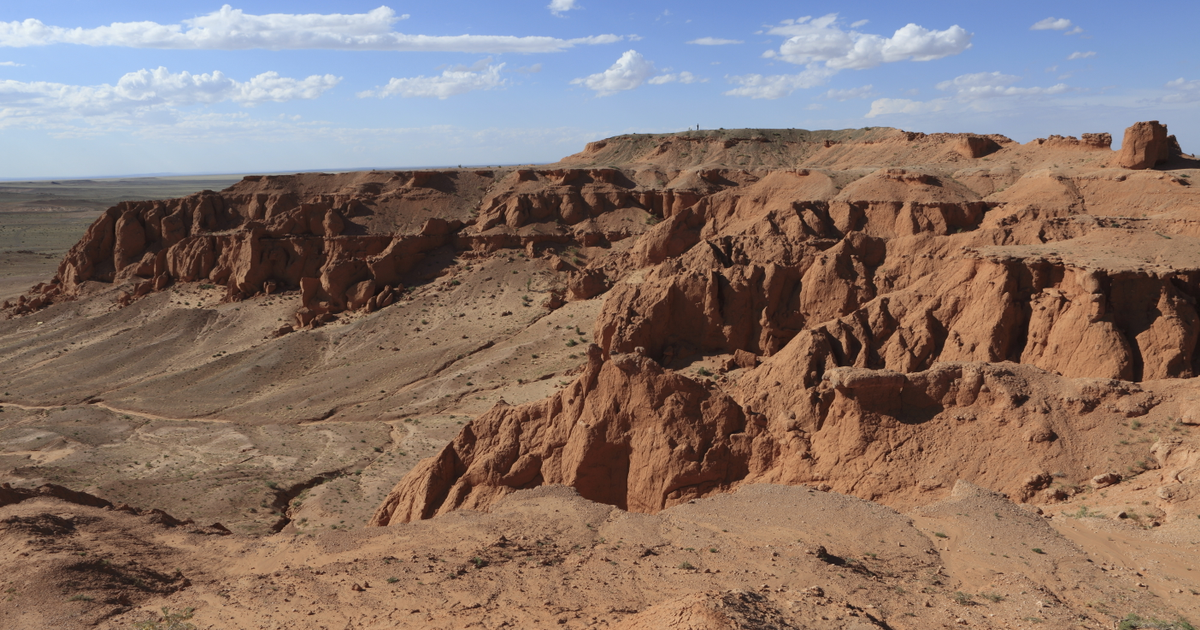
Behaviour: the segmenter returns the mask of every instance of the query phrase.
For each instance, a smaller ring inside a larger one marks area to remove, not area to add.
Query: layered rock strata
[[[552,483],[573,485],[586,497],[646,513],[745,482],[824,485],[873,500],[906,503],[955,481],[926,471],[948,471],[1022,500],[1052,498],[1050,470],[1082,478],[1105,462],[1075,446],[1116,418],[1143,416],[1162,401],[1129,382],[1196,375],[1200,265],[1196,198],[1184,176],[1146,174],[1134,177],[1102,169],[1110,154],[1108,134],[1088,134],[1081,140],[1059,137],[982,153],[999,157],[1009,150],[1024,152],[1006,168],[888,167],[855,174],[809,168],[745,172],[735,184],[668,213],[630,248],[580,272],[596,290],[578,290],[577,299],[608,290],[585,372],[564,390],[542,403],[493,409],[399,483],[373,519],[379,525],[424,518],[458,508],[482,509],[514,489]],[[717,383],[671,371],[710,355],[727,356],[739,379]],[[1036,166],[1037,151],[1095,151],[1098,169],[1067,171]],[[947,442],[978,444],[967,470],[955,461]],[[599,142],[572,160],[619,154],[630,147]],[[975,151],[961,138],[959,157]],[[1035,385],[1049,374],[1054,387]]]

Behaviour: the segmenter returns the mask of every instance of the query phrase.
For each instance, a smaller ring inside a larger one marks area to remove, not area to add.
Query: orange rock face
[[[1171,156],[1171,144],[1168,139],[1167,128],[1156,121],[1139,122],[1126,129],[1121,150],[1117,158],[1117,165],[1123,168],[1138,170],[1152,168],[1167,161]]]
[[[473,423],[435,457],[424,461],[390,495],[371,521],[377,525],[427,518],[459,508],[483,509],[512,490],[546,484],[571,485],[585,498],[637,512],[652,512],[729,486],[746,475],[762,423],[748,418],[731,398],[671,371],[640,355],[626,354],[605,362],[599,347],[591,346],[585,371],[571,386],[546,401],[516,407],[499,405]]]
[[[573,485],[585,496],[636,511],[655,511],[694,496],[749,482],[826,485],[867,499],[904,503],[954,484],[920,471],[960,469],[947,458],[966,449],[978,472],[963,477],[1027,501],[1050,491],[1050,470],[1073,470],[1082,477],[1104,461],[1059,448],[1101,428],[1118,402],[1139,415],[1160,402],[1130,381],[1193,377],[1197,372],[1200,278],[1200,227],[1191,219],[1162,219],[1174,235],[1121,226],[1108,218],[1161,191],[1183,207],[1200,208],[1186,183],[1174,177],[1121,178],[1086,171],[1043,170],[1063,152],[1111,152],[1108,134],[1086,134],[1083,139],[1055,137],[1021,146],[993,138],[917,136],[859,139],[860,156],[885,143],[952,162],[987,157],[1009,164],[995,168],[883,167],[845,178],[835,169],[680,170],[675,176],[721,185],[682,209],[662,205],[663,219],[619,254],[570,274],[570,298],[583,300],[607,291],[594,333],[596,342],[583,375],[549,400],[516,407],[500,406],[476,420],[436,457],[420,464],[394,489],[375,517],[375,524],[406,522],[461,508],[482,509],[514,489],[553,483]],[[622,158],[662,166],[663,153],[632,155],[630,142],[593,143],[566,164]],[[720,387],[672,371],[714,354],[739,375]],[[850,151],[856,143],[845,137],[813,151]],[[1158,123],[1138,123],[1154,142]]]
[[[204,282],[224,287],[229,301],[295,290],[301,298],[293,323],[272,326],[277,336],[330,321],[339,312],[385,309],[416,280],[438,277],[451,261],[491,257],[545,262],[546,300],[523,304],[551,310],[594,299],[593,345],[574,380],[544,401],[498,406],[469,423],[451,443],[407,474],[378,510],[375,524],[407,522],[462,508],[485,509],[513,490],[549,484],[570,485],[586,498],[645,513],[749,482],[823,485],[879,502],[918,502],[964,479],[1023,500],[1048,497],[1057,471],[1088,480],[1108,464],[1102,453],[1072,446],[1164,403],[1147,381],[1191,378],[1199,374],[1200,196],[1185,173],[1105,169],[1115,158],[1128,169],[1153,167],[1172,152],[1165,127],[1153,122],[1131,126],[1119,157],[1113,155],[1108,134],[1045,138],[1021,146],[1002,136],[912,133],[882,128],[836,132],[782,130],[722,131],[613,138],[547,167],[251,178],[225,191],[163,202],[124,203],[107,211],[63,260],[56,278],[6,307],[17,316],[84,293],[88,283],[114,283],[124,304],[179,282]]]
[[[431,252],[441,248],[481,255],[505,248],[526,248],[532,256],[538,248],[605,244],[621,240],[645,230],[602,218],[612,210],[633,205],[660,213],[694,204],[704,193],[721,187],[705,184],[703,190],[656,190],[637,184],[615,169],[516,170],[497,183],[493,171],[363,173],[341,176],[312,175],[251,177],[220,193],[206,191],[183,199],[149,202],[125,202],[106,211],[61,262],[57,276],[39,292],[8,308],[15,314],[27,313],[59,300],[75,298],[87,281],[129,285],[118,301],[123,305],[177,282],[204,282],[226,287],[228,301],[300,289],[303,299],[295,321],[301,327],[311,326],[326,314],[383,307],[395,300],[408,273]],[[609,288],[602,274],[587,272],[572,295],[591,297]]]
[[[892,504],[919,503],[944,492],[964,475],[1019,500],[1046,499],[1051,471],[1081,476],[1106,465],[1104,453],[1070,453],[1062,445],[1082,442],[1120,418],[1144,415],[1160,401],[1133,384],[1108,381],[1077,383],[1057,376],[1047,385],[1043,371],[1013,364],[942,363],[927,371],[908,373],[837,366],[830,345],[804,334],[746,376],[728,394],[672,372],[641,356],[623,354],[608,360],[593,346],[583,375],[551,399],[514,407],[501,405],[471,423],[437,455],[420,463],[394,488],[371,521],[378,526],[432,517],[458,508],[483,509],[514,490],[548,484],[573,485],[584,497],[638,512],[652,512],[742,483],[809,484]],[[964,472],[957,461],[966,456],[973,465]]]

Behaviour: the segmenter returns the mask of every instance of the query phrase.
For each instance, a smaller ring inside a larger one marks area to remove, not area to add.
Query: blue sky
[[[891,126],[920,131],[1002,133],[1022,142],[1051,134],[1112,133],[1119,144],[1122,129],[1137,120],[1158,119],[1167,124],[1189,153],[1200,147],[1200,53],[1195,46],[1200,2],[1159,3],[1152,11],[1112,2],[920,3],[537,0],[406,2],[359,1],[113,2],[43,0],[0,9],[0,179],[158,173],[271,172],[296,170],[547,162],[577,151],[588,141],[620,133],[677,131],[699,124],[704,128],[771,127],[820,129]]]

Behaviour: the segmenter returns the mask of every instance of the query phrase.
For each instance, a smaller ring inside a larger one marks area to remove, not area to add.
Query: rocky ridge
[[[842,173],[807,168],[743,171],[737,184],[665,216],[627,251],[591,267],[608,290],[586,367],[573,383],[549,400],[515,408],[499,406],[473,422],[435,458],[422,463],[396,487],[371,522],[382,524],[426,518],[457,508],[482,509],[507,492],[544,483],[572,485],[587,498],[649,513],[741,483],[761,481],[830,486],[838,491],[893,504],[921,503],[921,494],[954,484],[929,471],[945,470],[1023,501],[1066,499],[1064,491],[1050,488],[1052,471],[1079,479],[1106,465],[1107,454],[1078,448],[1091,431],[1121,417],[1143,417],[1163,400],[1127,382],[1190,378],[1196,373],[1197,315],[1196,198],[1186,177],[1159,173],[1140,175],[1105,168],[1068,170],[1036,161],[1043,149],[1097,152],[1097,167],[1111,162],[1108,139],[1096,133],[1081,140],[1056,138],[1008,147],[1010,166],[988,169],[882,167],[841,182]],[[736,355],[737,379],[680,378],[675,369],[712,355]],[[974,445],[970,474],[939,456],[933,438]],[[972,138],[914,138],[912,152],[944,156]],[[1144,203],[1171,197],[1151,219],[1128,201],[1135,186]],[[630,149],[597,142],[568,163]],[[863,144],[900,142],[901,136],[866,134]],[[1136,244],[1120,253],[1112,249],[1113,237]],[[653,161],[669,142],[631,162]],[[1038,387],[1048,372],[1053,386]]]
[[[1138,123],[1117,154],[1108,134],[1043,138],[1021,145],[1001,136],[914,133],[880,128],[847,131],[741,130],[617,137],[548,166],[249,178],[226,190],[166,201],[125,203],[108,210],[64,260],[55,278],[5,307],[1,402],[17,421],[1,435],[16,487],[0,489],[0,534],[61,565],[64,552],[116,554],[120,570],[89,563],[109,610],[87,623],[133,623],[130,603],[196,605],[204,624],[238,624],[231,615],[307,628],[322,625],[456,627],[479,620],[628,627],[915,627],[934,618],[942,626],[1042,619],[1093,627],[1115,623],[1126,608],[1164,617],[1193,610],[1183,567],[1146,569],[1097,542],[1097,526],[1165,557],[1189,535],[1200,496],[1196,343],[1200,233],[1193,179],[1200,171],[1156,123]],[[59,461],[70,472],[92,460],[121,474],[105,481],[105,497],[128,503],[126,479],[191,488],[205,466],[261,495],[261,467],[274,503],[224,495],[204,503],[238,532],[265,518],[279,525],[260,539],[215,527],[169,532],[146,527],[188,523],[37,483]],[[36,605],[0,614],[29,623],[66,619],[63,604],[40,592]],[[376,508],[369,528],[342,533],[348,500]],[[98,455],[127,432],[137,460],[116,467]],[[104,532],[136,531],[154,545],[102,544]],[[205,554],[217,547],[248,564],[217,568]],[[598,600],[596,594],[626,578],[643,585]],[[159,566],[181,553],[189,582]],[[107,575],[151,584],[131,596]],[[30,580],[70,589],[55,573],[32,572]],[[1097,517],[1095,506],[1127,506],[1111,521]],[[44,523],[54,523],[63,545],[38,537]],[[114,435],[87,434],[86,418]],[[145,449],[171,448],[151,463]]]
[[[1191,252],[1200,244],[1193,189],[1185,173],[1118,169],[1133,150],[1188,163],[1157,123],[1140,123],[1129,129],[1124,151],[1114,159],[1105,134],[1039,139],[1022,146],[1000,136],[916,134],[884,128],[841,132],[691,132],[660,137],[621,137],[599,142],[551,167],[248,178],[227,190],[163,202],[127,202],[108,210],[64,260],[55,279],[9,310],[15,314],[83,295],[98,283],[112,283],[121,305],[181,282],[223,285],[225,302],[290,291],[300,296],[294,319],[274,334],[330,323],[341,312],[385,309],[421,279],[413,270],[446,250],[466,259],[483,259],[513,248],[546,260],[564,278],[543,308],[603,296],[592,347],[574,382],[544,402],[496,408],[474,421],[435,458],[420,464],[390,495],[372,522],[402,522],[462,507],[482,508],[512,489],[548,484],[570,484],[588,498],[647,513],[744,482],[820,483],[873,500],[916,501],[921,491],[915,477],[933,465],[919,441],[929,420],[1004,416],[972,440],[1045,444],[1087,433],[1088,424],[1068,423],[1064,416],[1140,397],[1139,415],[1158,405],[1156,397],[1125,386],[1102,386],[1076,404],[1028,385],[1040,370],[1062,378],[1058,389],[1073,391],[1076,378],[1133,382],[1192,377],[1197,371],[1199,267]],[[1035,497],[1049,468],[1082,475],[1100,461],[1048,451],[1041,463],[971,479],[1025,500]],[[728,356],[738,378],[714,381],[677,371],[702,357]],[[1110,249],[1113,238],[1132,239],[1140,256]],[[868,166],[886,154],[907,166]],[[988,448],[984,458],[1012,459],[1004,448]]]

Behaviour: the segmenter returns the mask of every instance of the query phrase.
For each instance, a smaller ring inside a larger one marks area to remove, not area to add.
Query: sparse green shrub
[[[1137,630],[1142,629],[1165,630],[1195,630],[1195,627],[1187,621],[1181,618],[1174,622],[1162,620],[1152,617],[1144,617],[1131,613],[1122,620],[1117,625],[1118,630]]]
[[[169,608],[164,606],[162,609],[162,618],[158,620],[152,620],[136,623],[134,626],[135,630],[195,630],[195,626],[185,620],[192,618],[194,609],[190,607],[180,611],[176,611],[172,612]]]
[[[1082,505],[1075,513],[1065,513],[1064,515],[1075,518],[1099,518],[1104,517],[1102,513],[1090,510],[1086,505]]]

